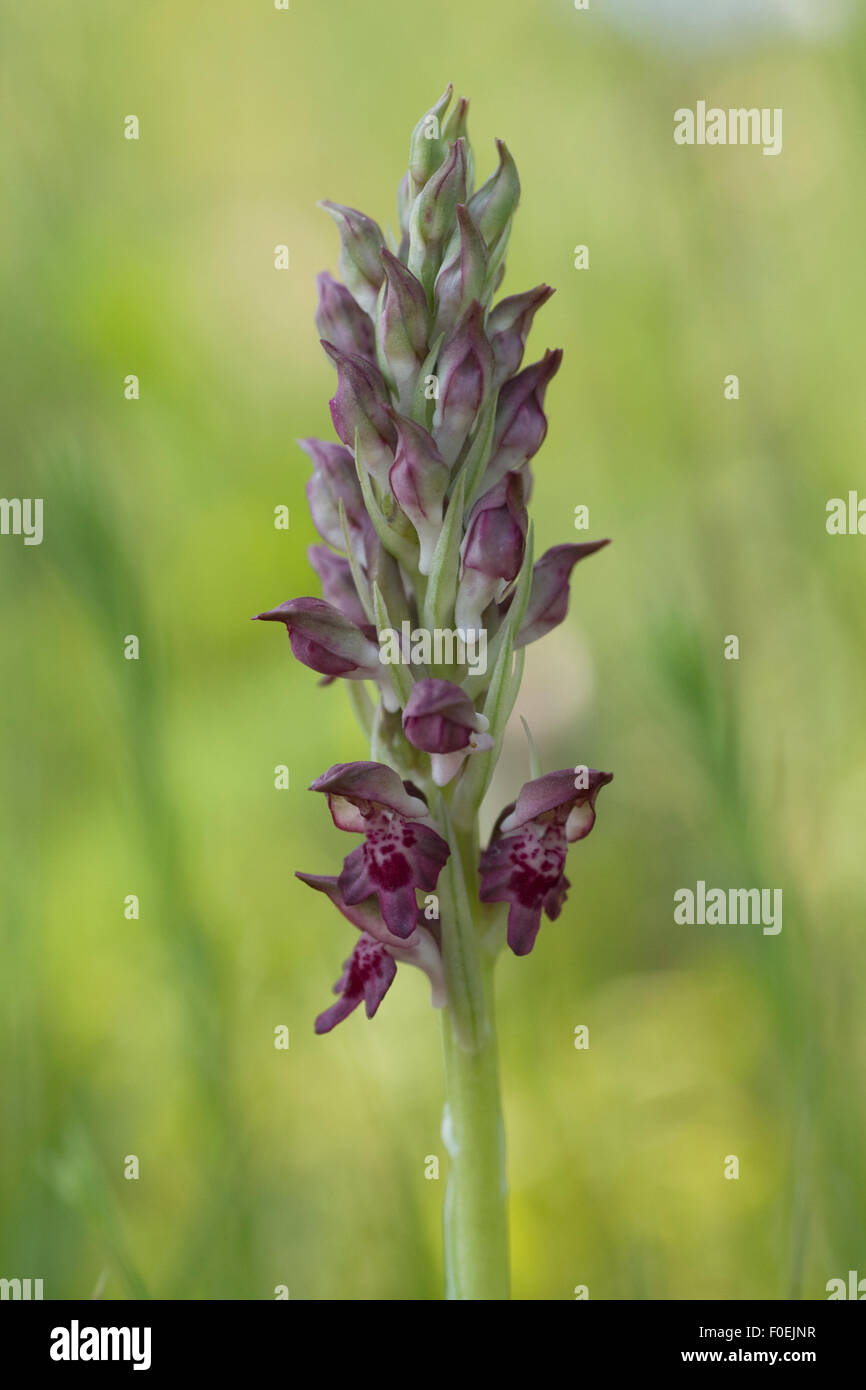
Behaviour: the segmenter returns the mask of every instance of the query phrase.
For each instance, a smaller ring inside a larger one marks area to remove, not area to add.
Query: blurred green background
[[[331,368],[316,346],[314,274],[337,265],[337,233],[315,200],[333,197],[391,224],[411,127],[449,80],[472,99],[470,128],[482,178],[493,165],[493,137],[509,141],[524,183],[504,291],[550,281],[558,291],[534,328],[529,355],[564,346],[533,502],[539,548],[575,539],[573,508],[590,507],[590,535],[615,544],[576,573],[568,622],[529,652],[520,712],[531,722],[546,769],[584,762],[616,771],[592,837],[570,854],[571,899],[528,959],[504,958],[497,978],[517,1298],[568,1300],[579,1283],[595,1298],[824,1298],[827,1279],[866,1268],[864,1156],[864,818],[866,766],[864,538],[827,536],[826,500],[864,488],[866,32],[862,18],[815,38],[782,26],[686,44],[679,28],[610,26],[602,3],[581,14],[570,2],[292,3],[49,2],[4,9],[2,164],[3,495],[45,498],[44,544],[1,537],[3,694],[0,1276],[42,1277],[49,1297],[271,1298],[282,1283],[294,1299],[433,1299],[441,1296],[440,1181],[424,1180],[425,1156],[444,1157],[439,1032],[422,977],[404,969],[373,1024],[357,1015],[326,1039],[311,1031],[355,934],[293,871],[331,872],[348,845],[305,786],[332,762],[366,756],[344,693],[293,662],[282,633],[249,625],[252,612],[319,588],[307,565],[306,462],[294,438],[330,432]],[[674,146],[673,110],[696,102],[784,108],[784,153]],[[674,927],[673,891],[696,883],[784,889],[784,929]],[[519,723],[497,775],[491,817],[529,775]],[[273,269],[275,244],[290,246],[290,271]],[[740,661],[723,660],[725,635],[740,636]],[[726,374],[740,375],[740,401],[723,399]],[[590,246],[590,270],[573,269],[575,244]],[[123,399],[127,374],[140,375],[141,400]],[[140,141],[123,139],[125,115],[140,117]],[[123,639],[140,637],[140,661],[123,660]],[[291,508],[290,531],[273,529],[276,505]],[[273,788],[279,763],[290,767],[291,790]],[[576,1025],[589,1026],[590,1050],[574,1050]],[[739,1156],[740,1180],[723,1178],[727,1154]],[[123,1179],[128,1154],[140,1158],[140,1180]],[[288,1052],[272,1045],[278,1024],[291,1029]],[[140,920],[123,916],[130,893],[140,895]]]

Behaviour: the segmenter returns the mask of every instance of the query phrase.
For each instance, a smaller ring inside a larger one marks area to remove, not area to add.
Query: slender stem
[[[477,900],[476,870],[478,833],[474,830],[458,832],[449,820],[444,802],[439,810],[448,829],[452,852],[448,867],[450,872],[441,903],[442,946],[450,999],[442,1020],[446,1091],[443,1138],[451,1160],[446,1195],[444,1229],[448,1299],[465,1300],[506,1300],[509,1296],[509,1285],[505,1143],[500,1100],[499,1071],[494,1015],[493,960],[482,944],[482,923],[475,921],[472,906]]]
[[[500,1104],[498,1059],[495,1034],[491,1032],[481,1050],[465,1051],[455,1036],[448,1010],[442,1018],[447,1100],[443,1120],[443,1137],[451,1159],[446,1196],[444,1228],[448,1299],[465,1300],[506,1300],[509,1296],[509,1273],[504,1134]]]
[[[474,870],[474,837],[471,831],[459,831],[452,821],[445,794],[440,794],[437,819],[449,842],[451,853],[439,880],[441,948],[453,1030],[465,1051],[477,1051],[482,1048],[490,1031],[479,947],[474,925],[472,896],[467,878]]]

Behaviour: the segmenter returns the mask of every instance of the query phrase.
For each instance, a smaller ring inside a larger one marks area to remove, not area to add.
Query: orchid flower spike
[[[535,318],[554,292],[546,283],[497,299],[521,189],[515,159],[500,139],[490,175],[477,186],[466,102],[449,85],[415,124],[397,199],[396,236],[387,245],[379,220],[332,200],[320,204],[337,225],[339,278],[320,272],[315,322],[323,350],[337,377],[329,402],[335,438],[299,441],[313,468],[306,485],[312,527],[307,554],[322,595],[296,597],[256,614],[259,621],[284,625],[293,656],[327,687],[344,686],[370,747],[369,760],[336,762],[310,785],[326,799],[336,829],[361,838],[340,862],[322,842],[320,871],[297,874],[302,883],[326,897],[354,932],[330,1004],[314,1022],[320,1035],[362,1010],[373,1019],[403,964],[422,970],[443,1018],[448,1096],[449,1204],[447,1264],[451,1297],[507,1298],[507,1248],[501,1127],[490,971],[505,942],[518,957],[533,950],[542,919],[561,916],[570,886],[564,870],[568,848],[593,829],[598,793],[613,775],[583,767],[544,774],[533,743],[529,780],[500,814],[487,847],[480,851],[479,818],[518,695],[526,648],[567,621],[571,578],[576,565],[608,544],[606,539],[575,544],[563,536],[535,562],[530,509],[535,461],[547,436],[547,403],[563,354],[552,348],[522,365]],[[320,693],[324,721],[332,689]]]

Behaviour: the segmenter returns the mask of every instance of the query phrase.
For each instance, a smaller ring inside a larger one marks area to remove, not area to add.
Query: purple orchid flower
[[[387,929],[375,895],[357,904],[347,904],[335,876],[313,875],[296,872],[296,877],[313,889],[326,895],[344,916],[362,933],[349,960],[344,963],[344,973],[333,989],[344,997],[316,1019],[316,1033],[329,1031],[365,999],[367,1006],[367,1016],[372,1017],[394,977],[394,973],[372,948],[376,947],[394,962],[413,965],[427,974],[431,987],[431,1003],[434,1008],[443,1008],[446,998],[442,959],[437,939],[426,923],[423,912],[419,909],[416,930],[406,939],[397,938]]]
[[[350,957],[344,963],[342,974],[333,987],[333,992],[341,996],[332,1006],[316,1017],[314,1028],[317,1034],[326,1033],[347,1017],[364,1001],[368,1020],[375,1015],[396,974],[396,963],[385,947],[365,933],[361,933]]]
[[[403,713],[403,726],[406,737],[413,746],[430,754],[433,780],[439,786],[444,786],[454,778],[468,755],[475,751],[490,751],[495,742],[488,732],[489,722],[485,716],[477,712],[471,699],[461,688],[444,679],[424,678],[415,683]]]
[[[507,941],[514,954],[521,956],[531,952],[539,929],[543,910],[552,921],[558,918],[570,884],[563,873],[568,845],[587,836],[595,823],[595,801],[600,789],[612,780],[613,774],[583,768],[576,774],[570,769],[544,775],[523,785],[516,802],[505,809],[498,821],[488,847],[482,852],[480,897],[483,902],[505,902],[509,903]]]
[[[337,883],[346,903],[353,906],[376,894],[387,929],[402,940],[410,937],[418,924],[416,890],[431,892],[450,853],[449,845],[433,827],[426,801],[391,768],[375,761],[335,765],[312,783],[310,789],[326,794],[334,823],[339,829],[365,835],[365,842],[346,857]]]

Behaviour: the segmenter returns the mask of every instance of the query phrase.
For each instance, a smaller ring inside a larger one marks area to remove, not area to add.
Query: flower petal
[[[315,1030],[318,1035],[327,1032],[352,1013],[363,1001],[368,1019],[373,1017],[393,981],[396,971],[396,963],[385,948],[371,937],[362,932],[350,957],[344,964],[343,974],[334,986],[334,992],[341,996],[335,1004],[318,1016],[315,1022]]]
[[[353,802],[374,803],[408,818],[422,818],[428,815],[426,801],[408,792],[397,773],[385,764],[369,761],[334,765],[311,784],[309,789]]]
[[[614,779],[612,774],[586,768],[587,787],[578,786],[574,768],[551,772],[523,785],[512,811],[500,822],[499,829],[503,834],[507,834],[539,817],[554,814],[559,823],[565,823],[575,802],[586,801],[593,803],[600,789]]]

